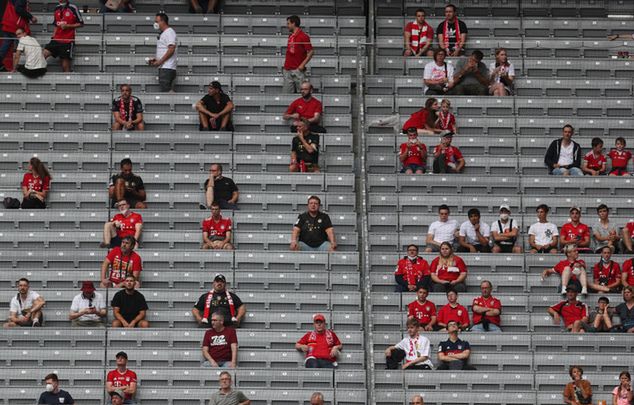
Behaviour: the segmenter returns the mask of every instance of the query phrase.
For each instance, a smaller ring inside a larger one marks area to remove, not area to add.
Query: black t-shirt
[[[309,153],[305,150],[304,146],[297,136],[294,137],[292,141],[292,151],[296,153],[296,157],[298,161],[303,161],[307,163],[318,164],[319,148],[319,134],[310,133],[306,136],[304,136],[305,141],[316,149],[313,153]]]
[[[120,177],[125,181],[127,187],[129,186],[137,192],[144,190],[144,185],[143,181],[140,177],[133,174],[127,178],[122,176],[121,173],[111,176],[110,186],[113,186]],[[134,206],[137,201],[134,197],[130,192],[126,191],[125,194],[125,198],[132,208],[134,208]],[[116,202],[117,201],[112,201],[112,208]]]
[[[125,290],[121,290],[115,294],[111,302],[111,306],[120,308],[120,313],[127,322],[131,322],[138,315],[140,311],[149,309],[148,308],[146,301],[142,293],[136,290],[132,295],[127,294]]]
[[[224,316],[224,326],[232,326],[233,324],[231,318],[230,307],[225,292],[218,293],[214,291],[210,307],[208,322],[208,326],[211,327],[211,315],[215,312],[222,312]],[[205,293],[200,296],[194,307],[200,312],[201,316],[204,314],[204,311],[208,293]],[[240,298],[236,294],[229,292],[232,299],[237,315],[237,311],[243,304]]]
[[[75,402],[71,395],[67,392],[60,389],[58,393],[47,392],[43,392],[40,396],[39,401],[38,399],[38,404],[54,405],[67,404],[75,404]]]
[[[132,121],[137,118],[137,113],[142,113],[144,112],[142,103],[137,97],[131,96],[132,106]],[[127,121],[129,120],[130,108],[130,100],[127,101],[123,101],[124,114],[121,115],[121,118]],[[118,97],[112,101],[112,112],[121,112],[121,106],[122,98]]]
[[[214,201],[222,200],[227,201],[231,199],[233,192],[238,191],[238,188],[232,179],[223,176],[219,179],[214,179]],[[210,179],[207,179],[204,184],[204,189],[206,190]]]
[[[332,227],[331,220],[327,214],[320,212],[313,218],[308,212],[299,215],[297,220],[294,226],[300,229],[299,240],[314,248],[318,247],[326,241],[328,240],[326,230]]]
[[[452,49],[455,47],[456,41],[456,34],[455,19],[454,22],[448,23],[448,32],[447,34],[449,38],[449,48]],[[460,32],[460,34],[469,33],[466,25],[463,21],[459,20],[458,21]],[[445,35],[444,31],[445,21],[443,20],[438,26],[436,32],[437,34],[441,34]],[[440,45],[444,47],[444,44],[440,44]]]
[[[231,101],[228,95],[224,93],[220,93],[218,102],[215,98],[208,94],[204,96],[201,100],[204,105],[206,109],[212,113],[218,113],[222,111],[227,105]]]
[[[616,314],[618,315],[621,321],[621,323],[625,323],[626,321],[630,322],[634,322],[634,306],[632,309],[628,309],[626,303],[622,303],[618,305],[617,305],[615,309]]]

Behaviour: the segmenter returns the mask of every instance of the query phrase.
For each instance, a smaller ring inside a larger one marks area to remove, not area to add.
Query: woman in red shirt
[[[454,255],[453,246],[448,242],[443,242],[440,246],[440,255],[431,262],[431,276],[433,283],[433,292],[445,292],[451,290],[462,292],[466,292],[465,280],[467,275],[467,269],[463,260],[459,257]]]
[[[26,209],[42,209],[46,208],[46,198],[48,194],[50,185],[51,177],[45,165],[37,158],[34,157],[30,159],[30,163],[28,168],[29,172],[25,173],[21,185],[23,197],[21,208]]]
[[[440,108],[440,106],[437,99],[433,98],[428,98],[425,103],[425,107],[420,110],[413,113],[403,125],[403,133],[406,134],[408,129],[415,126],[419,135],[431,135],[442,132],[442,130],[436,127],[436,122],[438,118],[438,114],[437,113]]]

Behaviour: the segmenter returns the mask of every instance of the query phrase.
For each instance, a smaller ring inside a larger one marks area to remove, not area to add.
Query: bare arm
[[[143,227],[142,223],[136,223],[135,226],[135,233],[134,237],[137,242],[140,241],[142,231],[142,227]]]
[[[131,327],[135,325],[140,321],[144,319],[146,315],[146,310],[140,310],[139,313],[129,324]]]
[[[123,318],[120,312],[120,308],[118,307],[113,307],[113,312],[114,318],[120,322],[125,327],[127,327],[129,325],[127,321]]]
[[[300,228],[293,226],[292,234],[291,236],[290,249],[293,250],[298,250],[298,239],[299,241]]]
[[[245,303],[238,308],[238,310],[236,316],[237,321],[235,323],[234,321],[234,326],[236,326],[236,327],[240,325],[246,314],[247,309]]]
[[[209,351],[209,347],[205,346],[203,346],[202,349],[202,353],[204,358],[209,362],[212,367],[217,367],[218,365],[217,363],[210,354]]]
[[[20,50],[16,50],[14,54],[13,61],[13,70],[11,71],[15,72],[19,63],[21,55],[21,51]]]
[[[306,65],[312,58],[314,54],[314,50],[311,49],[311,50],[307,52],[307,56],[306,57],[298,67],[298,70],[303,71],[305,70],[306,66]]]
[[[452,284],[458,284],[464,282],[465,278],[466,280],[467,273],[465,272],[461,272],[457,279],[449,283]]]
[[[108,270],[110,263],[107,258],[102,262],[101,269],[101,287],[105,288],[109,287],[110,283],[109,277],[107,276]]]
[[[457,163],[455,171],[456,170],[458,172],[462,171],[462,170],[465,166],[465,160],[461,158],[462,159],[459,159]]]
[[[332,251],[336,250],[337,246],[336,239],[334,232],[334,227],[331,227],[325,230],[327,236],[330,243],[330,250]]]
[[[238,344],[236,343],[232,343],[231,346],[231,351],[232,353],[231,358],[231,362],[232,368],[236,368],[237,364],[237,360]]]
[[[231,199],[227,202],[234,204],[238,201],[239,197],[239,191],[233,191]]]
[[[159,66],[172,57],[175,52],[176,48],[176,45],[169,45],[168,48],[167,52],[166,52],[161,59],[154,61],[153,65],[155,66]]]

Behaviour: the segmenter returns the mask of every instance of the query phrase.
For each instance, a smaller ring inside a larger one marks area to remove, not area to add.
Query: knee
[[[226,243],[223,248],[225,250],[232,250],[234,249],[232,244],[230,243]]]
[[[147,205],[143,202],[138,202],[135,204],[135,208],[138,209],[143,209],[147,208]]]
[[[149,322],[145,320],[141,320],[138,325],[141,328],[149,328]]]
[[[113,328],[118,328],[122,327],[122,326],[121,322],[117,320],[113,320],[112,325]]]
[[[122,129],[122,125],[117,122],[113,122],[112,129],[112,130],[117,131]]]
[[[136,130],[140,131],[144,131],[145,130],[145,126],[143,121],[141,121],[141,122],[137,124],[136,129]]]
[[[297,172],[298,170],[297,165],[295,164],[290,164],[289,167],[289,171],[292,172]]]

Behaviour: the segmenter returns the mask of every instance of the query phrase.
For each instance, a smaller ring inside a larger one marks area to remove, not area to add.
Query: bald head
[[[324,399],[323,394],[319,392],[316,392],[312,394],[310,401],[310,405],[324,405]]]

